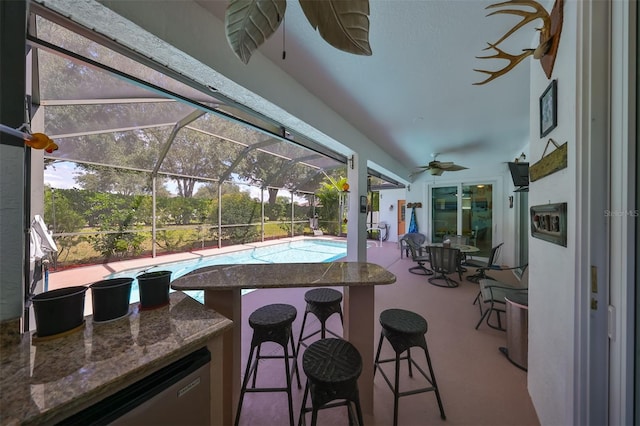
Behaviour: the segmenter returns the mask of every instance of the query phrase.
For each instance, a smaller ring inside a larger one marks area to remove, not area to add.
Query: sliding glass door
[[[458,205],[457,188],[452,186],[448,187],[432,188],[432,229],[431,234],[433,243],[442,242],[444,234],[457,234],[458,224],[458,216],[457,218]]]
[[[473,256],[488,257],[491,250],[493,238],[493,212],[492,207],[493,185],[486,184],[460,184],[453,186],[431,187],[431,234],[433,242],[442,242],[442,237],[446,234],[451,234],[467,236],[471,245],[477,246],[481,251]]]

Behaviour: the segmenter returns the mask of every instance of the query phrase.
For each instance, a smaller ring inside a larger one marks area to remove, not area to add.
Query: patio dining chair
[[[469,238],[468,236],[452,234],[445,234],[443,237],[443,242],[448,240],[452,245],[469,245]],[[460,253],[460,263],[461,265],[466,263],[467,258],[465,253]],[[464,267],[460,269],[464,272]]]
[[[407,241],[411,240],[419,248],[418,253],[419,255],[423,255],[422,251],[422,247],[426,241],[426,235],[420,233],[414,232],[412,233],[407,233],[402,236],[399,240],[400,247],[401,253],[401,259],[405,254],[408,258],[410,254],[410,249],[409,249]]]
[[[487,262],[483,262],[479,260],[469,259],[465,261],[465,266],[477,267],[475,274],[469,275],[465,278],[471,282],[478,283],[482,279],[494,279],[485,273],[489,270],[499,270],[500,266],[496,264],[499,257],[500,251],[503,244],[504,243],[500,243],[492,248]]]
[[[428,246],[431,268],[435,275],[429,279],[429,282],[434,285],[442,287],[458,287],[458,282],[448,277],[448,275],[457,272],[462,280],[462,275],[460,267],[460,250],[455,248],[436,246]]]
[[[428,255],[422,255],[422,247],[415,242],[413,238],[407,238],[404,242],[411,255],[412,260],[418,264],[416,266],[409,268],[409,272],[420,275],[433,275],[433,272],[424,265],[431,259]]]
[[[488,326],[497,330],[506,331],[506,327],[503,327],[502,323],[501,314],[506,313],[506,298],[515,294],[528,294],[528,265],[511,268],[504,268],[501,270],[507,270],[522,269],[521,280],[517,283],[508,283],[490,279],[481,279],[479,282],[480,288],[480,292],[476,299],[478,303],[481,315],[480,319],[475,328],[478,329],[485,319]],[[495,312],[496,322],[490,322],[493,313]],[[482,305],[487,305],[483,311]]]

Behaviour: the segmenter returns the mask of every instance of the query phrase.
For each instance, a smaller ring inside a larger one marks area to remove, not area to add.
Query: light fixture
[[[518,158],[515,158],[514,162],[516,163],[525,162],[526,160],[526,156],[523,151]]]

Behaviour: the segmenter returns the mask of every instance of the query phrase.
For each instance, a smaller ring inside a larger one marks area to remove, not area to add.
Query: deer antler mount
[[[510,61],[505,67],[496,71],[490,71],[477,69],[473,70],[490,75],[486,80],[473,84],[480,85],[485,84],[507,73],[526,58],[530,56],[540,60],[543,69],[548,79],[551,78],[556,55],[558,49],[563,20],[563,0],[556,0],[551,13],[547,12],[543,6],[533,0],[510,0],[486,6],[486,9],[500,8],[507,6],[523,6],[532,7],[534,11],[518,9],[503,9],[492,12],[487,15],[508,14],[522,16],[521,20],[494,43],[488,43],[486,50],[491,49],[495,51],[494,55],[476,57],[480,59],[504,59]],[[537,19],[542,19],[542,27],[535,29],[541,33],[538,47],[523,49],[522,53],[515,55],[509,54],[497,46],[519,29]]]

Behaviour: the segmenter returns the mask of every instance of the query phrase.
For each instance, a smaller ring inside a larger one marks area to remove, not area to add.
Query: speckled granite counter
[[[40,341],[31,334],[25,334],[17,345],[5,347],[0,350],[0,422],[3,426],[23,424],[50,424],[61,420],[89,406],[139,380],[157,370],[210,343],[232,327],[232,321],[180,292],[172,292],[170,299],[170,306],[139,312],[139,304],[131,304],[129,316],[111,322],[93,323],[91,316],[86,317],[84,328],[64,336]]]
[[[241,342],[242,328],[241,289],[303,287],[321,287],[342,286],[344,295],[344,336],[357,348],[364,360],[362,373],[359,380],[361,405],[365,414],[371,414],[373,410],[373,349],[375,345],[374,326],[374,307],[375,297],[374,286],[394,283],[397,279],[394,275],[379,265],[365,262],[332,262],[322,263],[262,264],[220,265],[198,269],[173,281],[172,288],[180,290],[205,290],[205,305],[235,321],[233,334],[229,333],[224,336],[224,365],[229,366],[224,372],[224,398],[223,407],[228,407],[223,415],[224,423],[231,425],[240,390],[241,364]]]
[[[217,265],[198,269],[177,279],[172,282],[172,288],[180,290],[215,290],[292,287],[343,286],[368,286],[394,283],[396,279],[394,275],[379,265],[365,262],[330,262],[327,263],[256,264]]]

